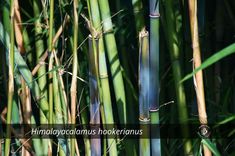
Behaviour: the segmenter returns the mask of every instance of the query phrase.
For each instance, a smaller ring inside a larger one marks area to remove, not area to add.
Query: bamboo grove
[[[0,7],[0,111],[1,115],[0,126],[0,155],[21,155],[26,156],[37,155],[41,156],[48,155],[78,155],[95,156],[108,155],[112,156],[123,155],[159,156],[164,155],[203,155],[207,156],[216,155],[235,155],[234,131],[235,109],[235,48],[234,40],[235,28],[235,2],[231,0],[220,1],[188,0],[92,0],[0,0]],[[57,126],[61,129],[72,129],[79,128],[84,130],[117,129],[124,132],[128,127],[144,131],[144,136],[138,135],[131,136],[102,134],[62,135],[34,136],[32,128],[44,128],[51,129]],[[18,136],[23,132],[24,136]]]

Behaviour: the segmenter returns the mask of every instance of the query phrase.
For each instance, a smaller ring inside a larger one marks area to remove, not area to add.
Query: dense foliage
[[[235,145],[234,141],[235,97],[235,48],[234,40],[235,28],[235,2],[231,0],[206,1],[202,0],[86,0],[0,0],[0,7],[0,111],[1,115],[0,130],[2,132],[0,148],[3,155],[96,155],[191,155],[234,155]],[[43,138],[13,138],[18,132],[12,125],[18,124],[26,126],[47,125],[51,126],[70,124],[73,129],[76,123],[86,130],[88,125],[94,125],[99,128],[106,128],[111,125],[121,129],[131,125],[146,128],[146,125],[155,125],[148,128],[149,132],[145,138],[138,137],[130,138],[117,135],[113,137],[103,135],[93,139],[89,136],[83,135],[76,138],[63,137]],[[200,126],[210,128],[210,136],[200,134]]]

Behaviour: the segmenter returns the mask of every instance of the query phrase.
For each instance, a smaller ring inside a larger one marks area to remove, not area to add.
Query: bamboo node
[[[102,79],[108,78],[108,74],[106,73],[105,74],[101,74],[100,73],[99,78]]]
[[[148,111],[151,112],[155,112],[159,111],[159,108],[155,107],[156,108],[152,108]]]
[[[141,122],[149,122],[150,120],[150,118],[143,117],[145,118],[140,117],[139,120]]]
[[[45,65],[47,63],[44,61],[39,61],[39,65]]]
[[[209,138],[211,133],[210,127],[208,125],[204,124],[199,127],[199,132],[201,136],[205,138]]]
[[[155,13],[157,14],[149,14],[149,17],[152,18],[159,18],[160,17],[160,13]]]

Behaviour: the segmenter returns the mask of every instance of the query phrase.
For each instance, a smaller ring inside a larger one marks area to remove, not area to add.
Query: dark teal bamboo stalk
[[[150,122],[149,105],[149,96],[150,80],[149,75],[150,75],[149,71],[150,73],[149,67],[150,69],[149,62],[149,36],[148,32],[144,29],[140,32],[139,37],[139,49],[140,47],[139,54],[139,95],[139,114],[140,128],[141,128],[145,129],[147,124],[151,123]],[[141,156],[150,156],[150,139],[148,138],[141,138],[140,140],[139,151]],[[148,127],[147,130],[149,130]]]
[[[160,123],[159,118],[159,110],[158,112],[159,104],[159,88],[160,90],[159,81],[159,31],[159,22],[160,18],[159,7],[159,0],[149,0],[150,14],[149,12],[150,22],[150,81],[151,83],[149,99],[150,106],[150,110],[151,124],[155,124],[155,125]],[[161,143],[160,139],[153,139],[152,137],[151,142],[151,151],[152,155],[156,155],[160,156],[161,154]],[[152,129],[151,127],[151,134],[157,133],[158,136],[160,136],[160,130],[158,129]]]
[[[102,20],[103,24],[103,28],[105,43],[108,56],[109,63],[110,65],[113,83],[116,100],[116,104],[117,104],[120,122],[121,123],[126,123],[126,101],[124,85],[123,81],[123,77],[117,49],[116,42],[113,31],[113,26],[111,18],[109,4],[108,0],[98,0],[99,7]]]

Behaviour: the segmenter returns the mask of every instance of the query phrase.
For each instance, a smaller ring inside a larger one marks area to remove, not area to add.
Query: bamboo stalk
[[[50,71],[49,74],[49,122],[48,120],[49,124],[53,124],[53,72],[55,72],[51,70],[53,70],[54,55],[53,52],[51,52],[49,60],[49,65],[48,70]]]
[[[140,92],[139,99],[139,117],[140,125],[142,126],[146,125],[150,123],[149,106],[149,95],[150,81],[149,76],[150,72],[149,67],[149,35],[145,28],[140,32],[139,37],[139,45],[140,49],[139,54],[139,88]],[[150,150],[150,139],[148,138],[141,138],[140,141],[140,151],[139,151],[141,156],[150,156],[151,151]]]
[[[166,1],[165,2],[165,12],[166,20],[163,26],[165,34],[165,38],[167,39],[167,43],[170,54],[173,71],[173,74],[175,86],[175,90],[177,103],[179,119],[180,124],[187,125],[188,121],[188,113],[187,109],[185,92],[183,84],[181,83],[180,82],[182,78],[182,71],[180,63],[180,52],[181,48],[179,44],[179,34],[177,34],[173,6],[173,0],[168,0]],[[191,140],[185,140],[184,138],[184,150],[185,154],[190,155],[191,153],[192,147]],[[189,130],[187,126],[183,126],[181,129],[181,133],[185,135],[186,137],[189,133]]]
[[[157,111],[159,108],[159,92],[160,88],[159,83],[159,22],[160,18],[159,7],[159,0],[151,0],[149,1],[150,13],[149,15],[150,19],[150,53],[149,51],[150,59],[150,77],[151,87],[149,93],[150,116],[151,120],[151,124],[155,124],[155,125],[160,123],[159,118],[159,111]],[[161,140],[159,139],[153,139],[152,137],[151,142],[151,154],[160,156],[161,154]],[[156,133],[160,138],[160,133],[159,129],[152,129],[151,127],[151,134]]]
[[[98,1],[96,0],[89,0],[88,3],[90,11],[90,18],[92,22],[92,26],[94,27],[94,31],[96,32],[91,32],[94,37],[98,39],[98,57],[98,71],[100,82],[101,87],[101,91],[103,92],[102,96],[102,100],[104,108],[105,120],[106,124],[114,124],[113,114],[111,98],[110,91],[108,76],[107,67],[106,58],[105,54],[104,41],[102,36],[100,36],[101,31],[100,29],[101,21],[99,8]],[[117,155],[116,142],[116,140],[114,139],[108,139],[108,144],[110,148],[110,154],[114,156]]]
[[[39,69],[43,64],[42,62],[44,62],[48,56],[48,53],[49,49],[47,49],[40,58],[38,63],[34,68],[32,71],[32,75],[35,75]],[[53,44],[55,44],[55,43],[59,38],[62,33],[65,26],[69,20],[69,16],[67,15],[66,15],[63,23],[59,28],[53,39]]]
[[[10,3],[10,39],[10,49],[8,58],[9,60],[8,78],[8,94],[7,111],[7,119],[6,123],[9,125],[7,125],[5,145],[5,156],[8,156],[10,152],[11,132],[10,127],[10,126],[12,118],[12,113],[14,89],[14,56],[15,58],[14,51],[14,0],[11,0]]]
[[[64,123],[71,123],[71,119],[70,112],[68,104],[68,102],[65,90],[64,82],[62,77],[62,73],[61,72],[63,71],[59,71],[58,76],[59,90],[62,98],[61,99],[61,103],[63,111],[64,119]],[[57,55],[53,55],[55,56],[55,60],[56,66],[58,66],[59,68],[60,64],[59,59],[58,60]]]
[[[49,52],[52,52],[53,48],[53,27],[54,13],[54,0],[50,0],[50,9],[49,24]]]
[[[143,4],[141,0],[132,0],[133,11],[134,13],[135,20],[135,24],[137,35],[144,27],[144,22],[145,24],[144,19],[144,15],[143,17],[144,11]]]
[[[54,102],[55,118],[55,123],[58,124],[63,124],[63,116],[62,112],[61,99],[59,89],[58,82],[59,84],[58,79],[58,73],[55,71],[53,71],[53,90]],[[54,54],[52,55],[56,55],[55,52],[53,52]]]
[[[71,99],[71,124],[75,124],[76,122],[76,106],[77,82],[77,77],[78,65],[77,54],[77,50],[78,32],[78,14],[77,10],[78,4],[78,0],[74,0],[73,2],[73,6],[74,22],[73,42],[73,69],[72,73],[73,73],[71,85],[70,91]],[[71,141],[71,155],[75,155],[75,138],[72,138]]]
[[[119,115],[120,123],[125,124],[127,120],[126,117],[126,99],[122,73],[118,55],[117,47],[113,31],[113,27],[111,19],[110,12],[109,4],[108,0],[98,0],[99,9],[100,9],[101,18],[103,22],[103,27],[105,43],[106,45],[109,63],[111,70],[112,77],[115,95],[117,107],[118,107],[118,111]]]
[[[53,48],[53,26],[54,10],[54,0],[50,0],[50,8],[49,25],[49,51],[50,55],[49,62],[49,71],[53,70],[52,69],[53,67],[54,53],[52,52]],[[53,124],[53,79],[54,81],[53,77],[53,73],[51,72],[49,74],[49,123],[52,124]]]
[[[42,31],[43,31],[41,26],[40,13],[40,9],[39,4],[37,0],[33,0],[33,8],[34,16],[37,18],[34,23],[35,25],[35,33],[34,31],[35,37],[36,55],[36,61],[38,62],[40,57],[42,56],[44,49],[44,45],[42,37],[41,39]],[[46,68],[44,64],[38,71],[38,76],[41,76],[39,80],[38,79],[39,86],[42,92],[42,94],[41,96],[48,98],[47,85],[47,78],[45,74],[46,72]],[[41,123],[45,123],[45,121],[42,112],[40,114],[40,121]],[[39,104],[40,106],[43,105],[41,102]]]
[[[94,42],[93,41],[92,37],[93,36],[89,35],[89,82],[90,100],[90,124],[92,124],[92,126],[95,126],[94,129],[98,130],[100,123],[100,102],[99,98],[98,81],[98,61],[97,57],[98,55],[96,50],[98,47],[98,42],[100,42],[96,39],[93,39],[96,41]],[[102,155],[101,154],[101,142],[99,136],[96,136],[96,138],[91,138],[91,155],[98,156]],[[95,44],[93,47],[93,43],[96,43]]]
[[[193,54],[193,70],[197,68],[201,65],[201,56],[199,40],[198,32],[198,28],[197,9],[197,0],[191,1],[193,0],[189,0],[188,3],[189,7],[190,25],[191,31],[191,35]],[[199,70],[194,76],[194,84],[197,98],[198,110],[200,124],[205,125],[207,125],[207,117],[206,108],[204,91],[203,74],[202,70]],[[207,146],[203,145],[204,155],[208,156],[212,155],[210,150],[209,150]]]

